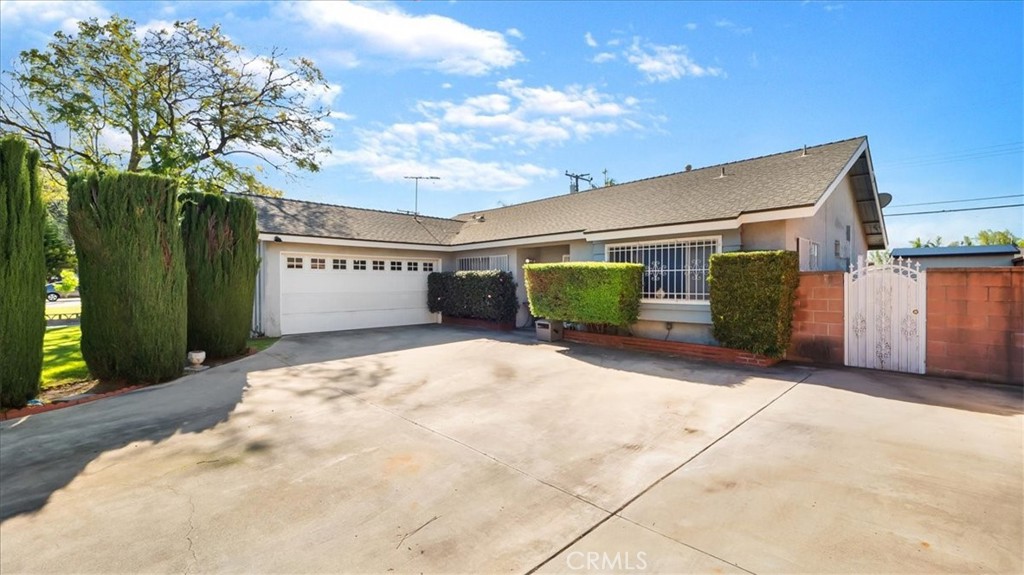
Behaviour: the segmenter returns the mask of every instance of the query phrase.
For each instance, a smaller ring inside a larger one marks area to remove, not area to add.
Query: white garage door
[[[427,277],[430,271],[440,270],[440,263],[437,259],[394,258],[288,253],[281,256],[281,330],[283,334],[292,334],[433,323],[437,322],[437,316],[429,312],[427,305]]]

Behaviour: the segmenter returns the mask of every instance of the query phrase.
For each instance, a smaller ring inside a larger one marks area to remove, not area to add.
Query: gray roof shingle
[[[580,231],[592,232],[733,219],[745,213],[809,206],[816,203],[865,141],[866,136],[821,145],[787,152],[640,180],[568,195],[564,195],[488,210],[466,213],[448,219],[356,208],[289,199],[248,196],[257,208],[260,232],[302,236],[435,245],[459,245]]]
[[[464,223],[455,220],[326,204],[299,200],[248,195],[243,195],[253,202],[256,208],[259,232],[300,236],[416,244],[448,245]]]
[[[592,232],[719,220],[733,219],[745,213],[814,205],[840,173],[866,138],[861,137],[808,148],[806,156],[799,150],[661,176],[573,194],[559,196],[490,210],[461,214],[454,219],[469,220],[452,243],[461,244],[576,231]],[[477,223],[470,220],[473,215],[482,215],[485,222]],[[726,175],[721,177],[723,167]]]

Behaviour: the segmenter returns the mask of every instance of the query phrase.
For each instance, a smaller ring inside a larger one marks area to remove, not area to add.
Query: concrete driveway
[[[2,572],[526,573],[531,572],[718,573],[845,572],[1021,572],[1023,555],[1022,390],[864,371],[784,367],[752,371],[575,345],[541,344],[522,334],[499,334],[428,326],[285,338],[265,353],[175,382],[60,411],[2,423],[0,442],[0,568]]]

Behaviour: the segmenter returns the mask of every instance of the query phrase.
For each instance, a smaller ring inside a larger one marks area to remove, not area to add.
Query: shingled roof
[[[734,219],[748,213],[813,206],[850,163],[867,138],[860,137],[822,145],[660,176],[583,192],[481,211],[463,213],[452,219],[436,218],[275,198],[251,197],[257,206],[260,232],[304,236],[440,245],[460,245],[572,232],[596,232]],[[867,207],[860,213],[867,226],[876,225],[881,234],[881,223],[866,217],[874,205],[874,185],[863,156],[857,163],[855,193]]]
[[[746,213],[815,205],[867,138],[862,137],[808,148],[805,157],[803,149],[677,173],[490,210],[461,214],[454,219],[471,220],[472,215],[483,216],[484,222],[465,225],[453,243],[460,244],[577,231],[593,232],[732,219]]]
[[[263,233],[298,236],[418,244],[448,245],[457,234],[464,222],[456,220],[341,206],[305,201],[261,196],[245,195],[256,206],[259,231]]]

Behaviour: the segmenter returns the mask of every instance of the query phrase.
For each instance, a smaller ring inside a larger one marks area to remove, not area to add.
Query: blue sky
[[[600,183],[603,170],[620,182],[793,149],[863,135],[869,136],[879,189],[894,196],[890,213],[1021,203],[1024,148],[1022,2],[787,2],[783,3],[559,2],[407,2],[360,4],[296,2],[3,2],[0,17],[0,59],[5,70],[22,49],[43,46],[55,29],[73,29],[75,19],[116,13],[148,26],[193,17],[206,26],[219,23],[226,34],[255,55],[277,46],[291,56],[311,57],[331,82],[332,152],[320,173],[268,180],[289,197],[389,210],[413,209],[413,183],[403,176],[432,175],[442,179],[420,183],[419,211],[444,216],[568,192],[566,172],[589,173]],[[891,245],[897,248],[916,236],[955,239],[983,228],[1007,228],[1024,236],[1024,210],[1016,208],[887,218]],[[1004,199],[897,208],[901,205],[1013,195]]]

